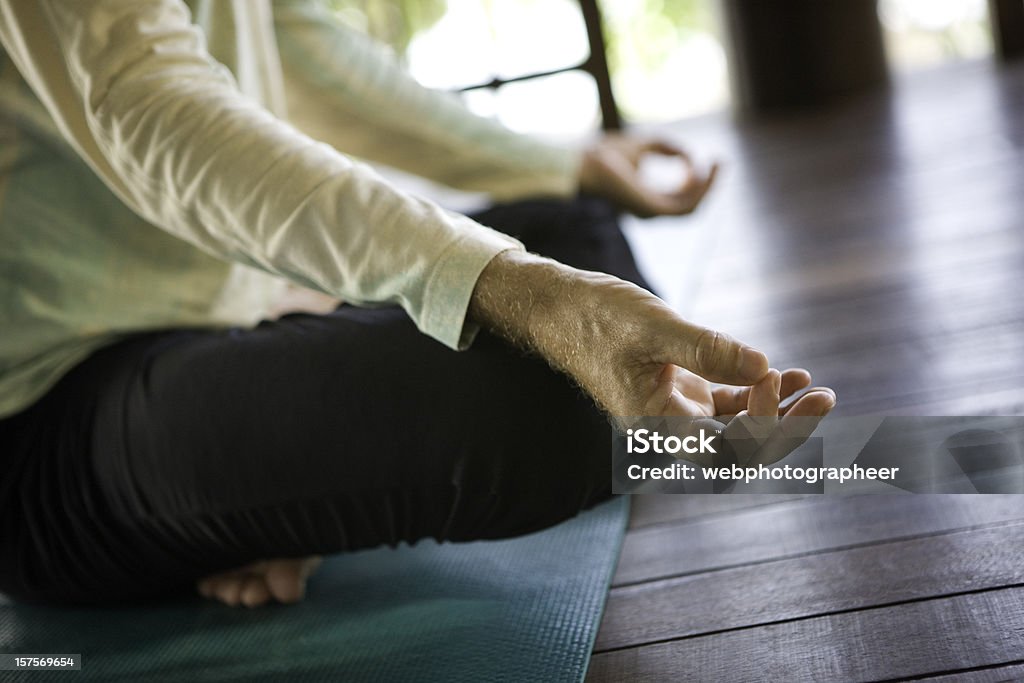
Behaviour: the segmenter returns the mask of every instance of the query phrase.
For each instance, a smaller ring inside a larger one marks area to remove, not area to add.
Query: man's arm
[[[663,302],[645,290],[608,275],[578,270],[523,252],[507,252],[496,257],[481,273],[469,308],[469,317],[502,337],[545,358],[551,365],[569,375],[612,417],[669,416],[720,418],[738,426],[743,433],[756,434],[763,449],[757,453],[766,462],[777,460],[798,444],[835,405],[835,393],[823,386],[811,389],[783,409],[779,403],[809,385],[812,377],[804,370],[773,371],[762,353],[726,335],[683,320]],[[713,386],[709,381],[741,386]]]
[[[319,0],[274,0],[275,24],[292,120],[305,131],[343,151],[463,190],[487,192],[498,201],[534,196],[569,196],[579,191],[602,196],[640,216],[687,214],[696,208],[714,179],[714,168],[707,174],[696,169],[683,149],[661,138],[621,135],[603,136],[579,149],[547,143],[535,137],[514,132],[494,120],[473,114],[455,95],[423,87],[409,75],[386,48],[341,23]],[[686,179],[678,189],[666,192],[645,187],[639,173],[639,162],[648,153],[680,158],[686,167]]]
[[[282,122],[241,94],[229,73],[206,53],[203,40],[181,0],[0,0],[0,41],[72,147],[122,201],[148,221],[214,255],[254,266],[353,303],[400,302],[421,330],[453,347],[467,344],[473,330],[462,323],[477,274],[497,252],[521,248],[518,242],[397,190],[371,171]]]
[[[500,201],[534,195],[569,196],[576,193],[581,152],[511,131],[494,120],[473,114],[455,94],[422,87],[384,46],[341,23],[320,0],[274,0],[274,15],[278,46],[284,71],[290,119],[301,129],[347,153],[406,171],[459,189],[487,192]]]
[[[658,298],[643,289],[609,275],[579,270],[525,252],[499,254],[481,273],[470,304],[469,317],[517,345],[535,351],[555,367],[570,375],[611,414],[626,416],[663,414],[665,408],[653,391],[664,365],[682,366],[711,381],[740,385],[753,385],[769,373],[768,361],[764,354],[724,334],[686,322]]]
[[[608,276],[580,271],[536,257],[509,254],[519,243],[394,190],[375,174],[294,130],[240,95],[229,76],[208,56],[183,4],[177,0],[0,0],[0,40],[74,149],[129,206],[156,225],[212,253],[258,267],[352,301],[400,301],[422,330],[454,347],[466,343],[476,321],[529,346],[571,375],[613,414],[675,409],[677,393],[661,368],[688,367],[710,379],[747,385],[768,372],[765,357],[723,336],[685,323],[648,292]],[[471,324],[462,325],[472,296]]]

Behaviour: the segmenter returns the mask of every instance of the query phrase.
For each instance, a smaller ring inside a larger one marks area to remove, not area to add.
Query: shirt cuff
[[[423,312],[419,322],[419,330],[453,349],[463,350],[469,347],[479,330],[478,324],[465,320],[471,298],[480,274],[489,262],[500,253],[510,250],[526,251],[524,245],[516,239],[477,223],[467,217],[453,215],[453,222],[463,223],[464,234],[443,252],[434,266],[424,289]]]

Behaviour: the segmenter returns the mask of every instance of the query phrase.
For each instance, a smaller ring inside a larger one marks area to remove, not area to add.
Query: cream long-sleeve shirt
[[[468,345],[475,331],[464,317],[476,278],[489,260],[502,250],[522,248],[515,240],[397,190],[348,154],[385,163],[462,189],[486,191],[501,199],[532,194],[567,195],[573,188],[579,155],[511,132],[468,112],[453,96],[421,88],[370,40],[345,28],[313,0],[0,0],[0,261],[0,417],[22,410],[93,350],[128,332],[175,327],[252,325],[268,313],[287,279],[357,304],[399,303],[423,332],[456,349]]]

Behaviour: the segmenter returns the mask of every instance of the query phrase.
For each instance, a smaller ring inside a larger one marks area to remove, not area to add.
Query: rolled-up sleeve
[[[149,222],[217,256],[244,263],[357,304],[400,303],[425,333],[454,348],[467,344],[474,330],[463,323],[477,275],[498,252],[523,247],[516,241],[430,203],[398,191],[369,169],[293,128],[241,94],[229,72],[206,53],[201,33],[192,25],[187,7],[177,0],[0,0],[0,41],[49,112],[65,138],[120,199]]]

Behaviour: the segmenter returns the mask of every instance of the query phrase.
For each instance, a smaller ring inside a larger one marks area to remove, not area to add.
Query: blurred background
[[[391,45],[418,80],[429,86],[454,90],[488,82],[494,77],[508,78],[572,66],[583,62],[590,53],[586,30],[577,0],[331,0],[336,11],[348,24]],[[730,105],[730,90],[721,5],[717,0],[607,0],[601,3],[612,85],[624,119],[637,124],[665,123],[727,109]],[[898,76],[960,60],[986,58],[993,50],[985,0],[879,0],[878,9],[891,68]],[[465,93],[467,103],[477,113],[496,117],[514,130],[557,137],[575,137],[594,129],[600,121],[597,90],[593,80],[584,73],[576,71]]]
[[[703,164],[718,159],[726,167],[718,188],[695,217],[642,221],[625,216],[623,225],[643,268],[660,295],[684,314],[693,315],[700,292],[707,282],[708,253],[714,250],[727,225],[752,218],[736,214],[734,196],[748,204],[749,140],[723,122],[781,108],[778,104],[798,103],[810,92],[810,104],[827,103],[836,90],[872,90],[883,82],[900,84],[962,64],[992,62],[996,50],[988,7],[1008,0],[853,0],[822,2],[816,0],[604,0],[598,4],[615,108],[629,127],[667,136],[690,149]],[[424,85],[459,92],[473,111],[496,119],[515,130],[561,141],[577,142],[597,134],[603,121],[598,82],[588,71],[571,68],[586,63],[593,50],[579,0],[329,0],[343,21],[389,45],[412,73]],[[480,208],[487,199],[449,191],[385,168],[381,170],[394,181],[461,211]],[[645,169],[652,184],[668,187],[680,179],[680,169],[652,160]],[[848,64],[819,59],[830,50],[829,41],[841,43],[835,53],[847,55]],[[821,67],[790,68],[794,62],[818,60]],[[833,17],[823,16],[822,7],[841,8]],[[548,71],[551,75],[514,80]]]

